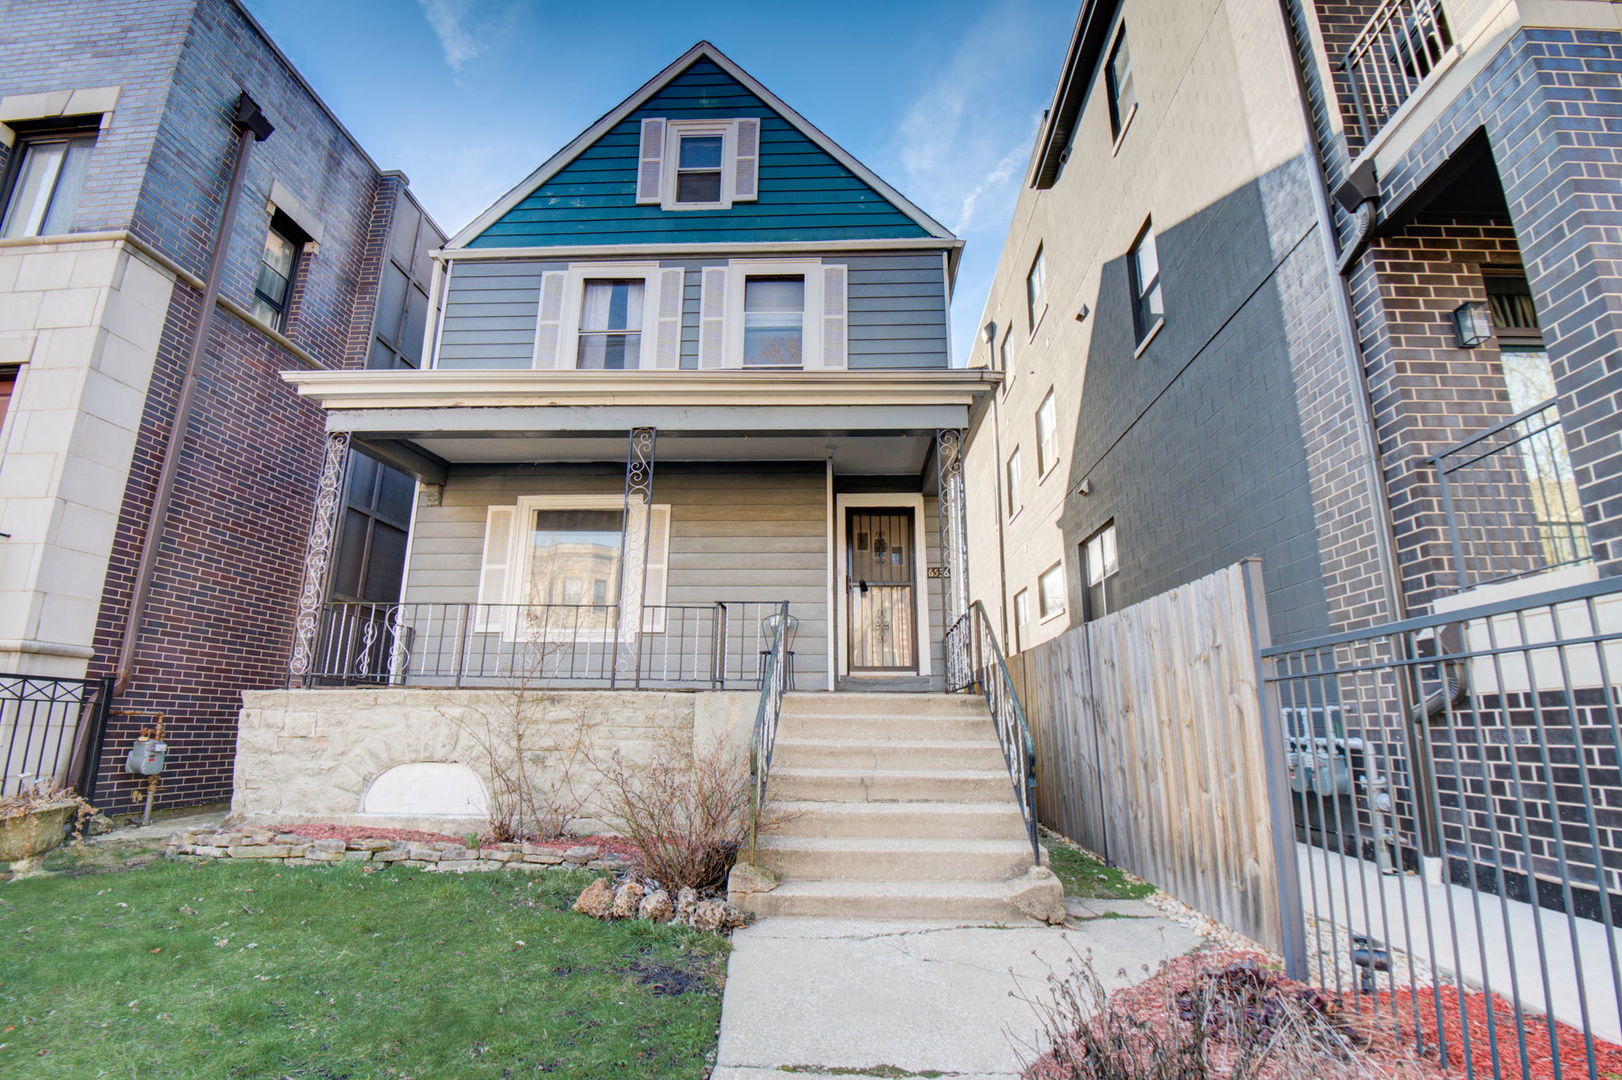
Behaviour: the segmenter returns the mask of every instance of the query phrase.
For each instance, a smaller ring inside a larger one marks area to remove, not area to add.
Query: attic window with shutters
[[[760,121],[755,117],[714,120],[646,118],[641,122],[636,203],[657,205],[671,211],[729,209],[735,202],[752,201],[757,198]]]

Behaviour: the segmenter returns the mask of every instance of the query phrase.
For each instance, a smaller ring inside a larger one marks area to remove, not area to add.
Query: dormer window
[[[724,119],[685,119],[645,118],[641,122],[636,198],[638,204],[658,204],[662,209],[672,211],[729,209],[735,201],[752,201],[757,197],[760,120],[754,116]]]

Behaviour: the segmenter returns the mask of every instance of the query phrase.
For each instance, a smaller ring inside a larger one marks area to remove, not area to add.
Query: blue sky
[[[447,231],[457,230],[568,141],[699,39],[709,39],[834,139],[967,242],[955,297],[952,332],[957,363],[966,356],[1018,191],[1038,118],[1051,94],[1076,7],[1061,0],[867,0],[684,2],[555,3],[548,0],[246,0],[254,14],[379,164],[406,172],[418,197]]]

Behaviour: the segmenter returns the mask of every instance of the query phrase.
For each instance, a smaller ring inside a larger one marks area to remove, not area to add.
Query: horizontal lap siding
[[[933,253],[823,256],[822,262],[848,264],[849,329],[848,365],[851,370],[935,368],[948,367],[944,270],[940,254]],[[532,364],[539,289],[543,271],[566,268],[568,263],[536,260],[457,262],[451,274],[438,365],[443,368],[529,368]],[[686,269],[681,357],[684,369],[696,369],[701,267],[726,264],[726,258],[663,260],[659,265]]]
[[[654,502],[671,505],[671,541],[667,604],[788,600],[800,624],[795,646],[797,684],[803,688],[818,688],[826,673],[827,571],[825,480],[823,469],[786,465],[744,469],[655,469]],[[513,504],[521,495],[564,494],[622,495],[623,473],[618,467],[468,467],[454,471],[444,488],[440,506],[420,506],[410,556],[405,598],[407,602],[466,603],[476,601],[486,507]]]
[[[473,247],[656,243],[661,242],[792,241],[917,237],[928,235],[924,229],[712,62],[701,58],[471,242]],[[666,211],[655,205],[638,205],[634,202],[640,122],[645,117],[717,119],[754,116],[761,120],[758,198],[725,211]]]

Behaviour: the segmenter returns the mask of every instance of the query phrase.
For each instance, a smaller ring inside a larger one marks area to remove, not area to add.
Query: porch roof
[[[909,473],[922,468],[937,429],[967,427],[973,404],[997,385],[1001,374],[981,368],[927,371],[823,372],[701,371],[299,371],[282,373],[285,380],[328,412],[328,431],[347,431],[368,452],[430,483],[442,482],[450,464],[614,460],[624,456],[626,432],[640,426],[660,430],[660,460],[733,461],[833,460],[837,471],[857,473]]]

